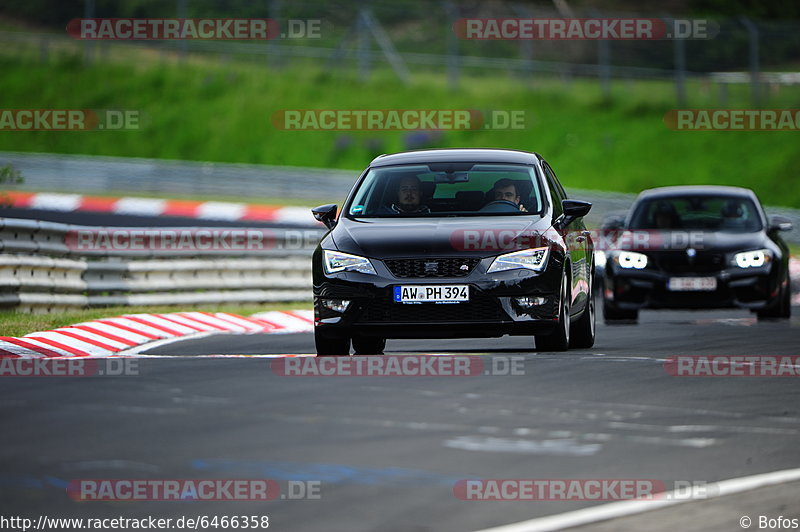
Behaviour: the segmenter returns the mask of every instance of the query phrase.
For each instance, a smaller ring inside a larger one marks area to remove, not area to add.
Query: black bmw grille
[[[391,259],[383,261],[394,276],[400,278],[430,278],[463,277],[468,275],[478,263],[480,259],[474,258],[428,258],[424,259]]]
[[[467,303],[449,304],[435,304],[431,303],[415,304],[404,304],[393,302],[387,297],[372,301],[364,311],[359,321],[369,323],[404,322],[409,323],[427,322],[499,321],[508,318],[493,298],[477,296]]]
[[[685,251],[663,254],[658,261],[659,267],[664,271],[670,273],[706,273],[719,272],[725,268],[725,259],[724,255],[715,253],[706,253],[698,252],[696,256],[692,257],[688,256]]]

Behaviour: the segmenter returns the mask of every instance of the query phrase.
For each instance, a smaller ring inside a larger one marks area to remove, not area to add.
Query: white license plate
[[[457,303],[469,301],[469,290],[468,285],[401,285],[394,287],[394,301],[400,303]]]
[[[713,277],[674,277],[669,279],[668,284],[668,289],[671,291],[713,291],[717,289],[717,279]]]

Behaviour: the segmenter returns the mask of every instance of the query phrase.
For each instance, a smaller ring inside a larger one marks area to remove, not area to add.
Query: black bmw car
[[[505,335],[535,335],[537,349],[557,351],[594,345],[594,302],[590,296],[593,273],[593,243],[582,221],[592,204],[568,199],[552,168],[536,153],[494,149],[443,149],[383,155],[374,159],[353,187],[338,218],[336,204],[314,208],[314,216],[330,228],[313,254],[313,279],[316,348],[319,355],[349,355],[351,343],[356,354],[382,354],[387,338],[499,337]]]
[[[603,307],[605,320],[636,320],[641,308],[745,308],[757,313],[759,319],[790,318],[791,300],[788,249],[779,232],[791,230],[790,220],[778,216],[768,219],[755,193],[746,188],[713,186],[677,186],[646,190],[639,195],[606,255]]]

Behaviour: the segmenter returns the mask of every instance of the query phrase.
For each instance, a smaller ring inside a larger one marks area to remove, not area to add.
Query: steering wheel
[[[509,207],[516,211],[519,211],[519,205],[512,201],[508,200],[493,200],[480,209],[480,211],[486,211],[501,212],[507,210],[501,207]]]

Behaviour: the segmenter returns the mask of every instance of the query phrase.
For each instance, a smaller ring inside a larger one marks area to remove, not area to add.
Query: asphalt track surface
[[[269,515],[270,529],[313,531],[453,531],[476,530],[601,504],[597,501],[463,501],[454,496],[453,485],[461,479],[653,479],[672,489],[675,481],[711,482],[800,466],[800,390],[796,377],[673,377],[666,372],[663,359],[676,355],[797,355],[800,321],[760,323],[743,311],[643,312],[639,325],[599,326],[596,347],[564,353],[534,353],[529,338],[440,341],[388,341],[387,354],[450,353],[480,358],[487,368],[521,356],[522,374],[445,377],[286,377],[272,371],[273,357],[217,358],[204,355],[312,354],[312,335],[221,335],[176,342],[151,349],[137,363],[138,375],[70,378],[4,378],[0,384],[1,436],[0,498],[3,515],[94,518]],[[289,481],[319,482],[318,500],[229,501],[75,502],[64,489],[72,479],[171,479],[220,479],[269,478],[277,481],[286,496]],[[692,502],[619,523],[605,522],[605,529],[660,529],[738,530],[743,510],[800,518],[797,482],[728,499]]]

